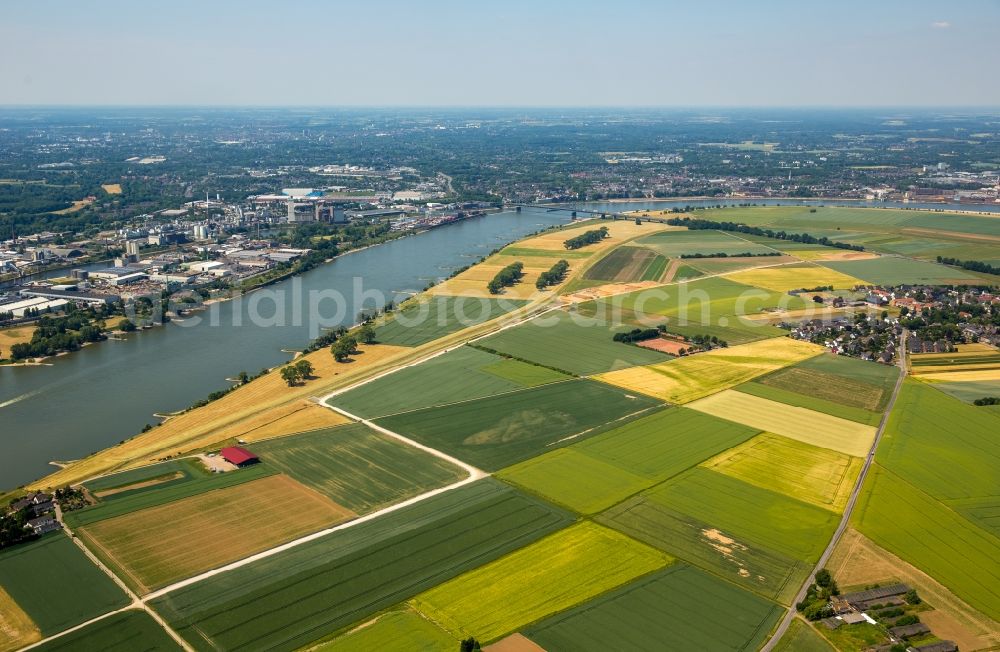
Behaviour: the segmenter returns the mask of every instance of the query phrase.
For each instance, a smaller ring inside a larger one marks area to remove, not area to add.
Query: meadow
[[[611,340],[615,332],[629,331],[630,327],[608,323],[560,310],[537,317],[525,323],[490,336],[476,342],[478,346],[579,375],[586,375],[670,360],[668,355]]]
[[[286,476],[274,475],[251,482],[207,493],[90,524],[78,529],[77,533],[97,555],[121,570],[123,579],[141,593],[250,555],[351,518],[354,513]]]
[[[752,427],[787,437],[809,444],[826,448],[857,457],[865,457],[874,439],[875,427],[799,407],[781,403],[734,390],[725,390],[689,404],[690,408]]]
[[[641,579],[528,628],[527,636],[550,652],[585,650],[603,651],[616,649],[653,650],[751,651],[759,648],[782,613],[778,605],[692,567],[679,564]]]
[[[797,499],[839,512],[843,511],[863,463],[862,459],[768,433],[764,433],[705,462],[703,466],[762,488],[772,490]]]
[[[459,647],[459,640],[425,618],[409,610],[389,612],[378,616],[375,620],[332,640],[310,648],[316,652],[354,652],[358,650],[377,650],[381,652],[410,652],[414,650],[423,650],[427,652],[451,652]]]
[[[550,369],[512,359],[508,359],[467,346],[463,346],[413,366],[407,367],[335,396],[329,402],[353,414],[369,419],[416,409],[496,395],[525,388],[568,379],[566,375]]]
[[[659,233],[638,239],[634,243],[650,249],[668,258],[678,258],[684,255],[700,254],[707,256],[718,253],[723,253],[729,256],[742,253],[759,254],[773,252],[772,248],[761,244],[749,241],[739,236],[720,231],[710,230],[679,230]]]
[[[566,448],[550,452],[509,467],[497,475],[501,478],[583,514],[595,513],[611,506],[639,491],[671,477],[722,451],[753,437],[758,431],[683,408],[669,408],[614,428]]]
[[[955,382],[941,381],[930,384],[935,389],[945,393],[966,403],[971,403],[976,400],[985,397],[1000,396],[1000,380],[993,381],[975,381]]]
[[[446,406],[419,410],[378,419],[377,424],[487,470],[496,470],[541,453],[548,449],[577,441],[599,426],[653,407],[660,403],[646,397],[630,396],[615,388],[588,380],[574,380]]]
[[[599,380],[675,403],[687,403],[821,353],[823,349],[816,345],[783,337],[724,348],[714,349],[708,352],[687,356],[665,363],[610,372],[596,376]]]
[[[490,641],[546,616],[570,607],[671,563],[672,557],[605,527],[584,521],[418,595],[410,604],[459,638],[475,636],[482,641]]]
[[[836,650],[804,620],[796,618],[791,623],[785,634],[774,649],[777,652],[836,652]]]
[[[935,263],[892,256],[884,256],[865,260],[841,261],[825,261],[821,264],[844,274],[861,279],[869,284],[890,286],[906,284],[932,284],[937,285],[960,284],[973,284],[982,282],[982,278],[964,270]]]
[[[59,532],[47,535],[36,541],[23,544],[0,551],[0,587],[31,620],[43,636],[49,636],[130,603],[125,593],[80,550],[69,537]]]
[[[153,605],[181,635],[199,650],[244,648],[294,650],[337,631],[463,573],[531,543],[569,524],[573,519],[563,511],[487,478],[310,542],[239,569],[178,590],[154,600]]]
[[[437,457],[388,437],[362,424],[352,424],[258,443],[254,449],[267,463],[353,512],[363,514],[427,491],[460,480],[466,475],[463,470]]]
[[[111,616],[81,629],[34,648],[42,652],[131,652],[137,650],[148,652],[159,652],[178,651],[182,649],[149,614],[140,610],[129,610]]]
[[[385,322],[376,326],[376,338],[379,343],[402,346],[415,347],[467,327],[489,321],[524,306],[528,302],[511,298],[492,298],[435,296],[407,303],[404,307],[393,312]]]

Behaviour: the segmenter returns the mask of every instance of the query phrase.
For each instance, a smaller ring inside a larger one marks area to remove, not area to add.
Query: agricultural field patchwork
[[[593,429],[616,420],[656,407],[660,403],[647,397],[629,395],[616,388],[588,380],[573,380],[447,406],[419,410],[375,420],[377,424],[484,469],[496,470],[560,446],[574,443],[593,433]]]
[[[427,619],[410,610],[388,612],[379,616],[373,621],[330,641],[311,648],[317,652],[354,652],[360,650],[377,650],[381,652],[410,652],[414,650],[423,650],[429,652],[451,652],[459,647],[459,640]]]
[[[494,298],[435,296],[408,304],[403,308],[392,313],[390,319],[376,328],[376,338],[379,343],[413,347],[423,344],[470,326],[489,321],[526,305],[526,301],[510,298]]]
[[[759,649],[782,613],[778,605],[688,565],[679,564],[638,580],[526,629],[527,636],[549,652],[625,649],[702,650],[707,652],[736,650],[749,651]]]
[[[252,564],[178,590],[153,601],[153,606],[197,650],[250,647],[291,651],[322,638],[474,568],[486,564],[568,525],[573,519],[567,513],[491,479],[484,479],[310,542]]]
[[[207,469],[197,459],[181,459],[143,467],[106,476],[82,483],[92,496],[102,501],[118,500],[146,492],[159,491],[173,486],[209,476]]]
[[[0,551],[0,589],[27,617],[43,636],[49,636],[129,603],[126,594],[80,550],[68,536],[58,532],[49,534],[36,541],[19,545]],[[4,619],[17,617],[13,611],[9,615],[5,610]],[[29,627],[21,618],[19,627]]]
[[[732,389],[736,391],[783,404],[804,408],[813,411],[872,426],[878,426],[884,414],[856,407],[844,405],[808,394],[783,389],[758,381],[741,384]]]
[[[142,650],[148,652],[163,652],[178,651],[182,649],[151,616],[144,611],[138,610],[129,610],[111,616],[81,629],[41,645],[36,648],[42,652],[131,652],[135,650]]]
[[[577,524],[421,594],[412,600],[413,606],[459,638],[475,636],[485,641],[490,641],[546,616],[570,607],[671,563],[673,559],[662,552],[602,526],[587,521]]]
[[[659,280],[666,268],[667,258],[648,248],[629,246],[622,246],[613,250],[603,258],[586,270],[582,278],[589,280],[599,280],[609,282],[630,282],[646,280],[655,281]]]
[[[537,317],[527,322],[478,341],[476,345],[505,354],[579,375],[585,375],[664,361],[670,358],[665,354],[613,341],[613,333],[627,331],[631,328],[560,310]]]
[[[862,459],[768,433],[764,433],[705,462],[703,466],[763,488],[775,491],[812,504],[839,512],[843,511],[863,463]]]
[[[865,283],[861,280],[820,265],[801,263],[795,264],[736,272],[726,276],[731,280],[751,286],[763,288],[778,292],[800,289],[807,289],[824,286],[831,286],[835,289],[851,289]]]
[[[781,403],[734,390],[725,390],[689,404],[690,408],[809,444],[837,451],[857,457],[865,457],[872,443],[876,432],[875,427],[795,406]]]
[[[463,346],[414,366],[404,368],[334,397],[329,402],[355,415],[365,418],[373,418],[406,411],[500,394],[525,388],[568,379],[565,374],[543,367],[512,359],[507,359],[467,346]]]
[[[734,446],[754,436],[755,430],[683,408],[670,408],[641,418],[570,446],[535,457],[501,471],[499,477],[581,513],[596,513],[639,491],[671,477],[726,449]]]
[[[672,403],[687,403],[734,386],[783,367],[819,354],[823,351],[822,347],[805,342],[784,337],[719,349],[684,357],[665,363],[610,372],[597,376],[601,381],[662,399]]]
[[[254,449],[267,463],[354,513],[363,514],[427,491],[460,480],[466,476],[465,471],[446,461],[384,435],[362,424],[353,424],[299,435],[279,438],[256,444]]]
[[[354,517],[353,512],[284,475],[274,475],[251,482],[206,493],[90,524],[78,529],[78,534],[95,553],[122,571],[123,578],[142,594],[174,581],[214,568]],[[197,555],[190,554],[192,549],[199,550]]]
[[[872,413],[881,413],[884,409],[899,373],[898,367],[877,364],[843,356],[820,355],[759,378],[755,382],[780,390],[797,393],[850,408],[856,408]]]

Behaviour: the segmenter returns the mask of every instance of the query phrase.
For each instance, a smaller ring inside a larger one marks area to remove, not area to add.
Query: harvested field
[[[139,650],[154,652],[181,651],[180,647],[152,617],[144,611],[135,609],[119,613],[35,648],[41,652],[132,652]]]
[[[794,439],[809,444],[841,452],[856,457],[865,457],[875,436],[874,427],[799,407],[787,405],[734,390],[726,390],[687,405],[692,409]]]
[[[41,639],[41,633],[30,618],[7,593],[0,585],[0,652],[11,652],[36,641]]]
[[[564,242],[587,231],[607,227],[609,235],[600,242],[586,246],[570,253],[591,253],[608,250],[624,242],[638,237],[663,231],[686,230],[681,227],[673,227],[657,223],[647,222],[637,226],[633,220],[594,220],[584,221],[564,228],[545,232],[517,243],[518,248],[549,250],[557,257],[566,250]]]
[[[391,611],[332,640],[310,649],[313,652],[355,652],[359,650],[386,652],[411,652],[415,650],[423,650],[429,652],[451,652],[459,646],[459,640],[425,618],[408,609],[401,611]]]
[[[822,347],[786,337],[767,340],[726,348],[715,349],[711,351],[681,358],[665,363],[610,372],[596,376],[599,380],[675,403],[686,403],[752,379],[785,366],[819,354],[823,351]]]
[[[484,652],[546,652],[544,649],[520,633],[514,633],[498,641],[483,648]]]
[[[978,370],[923,373],[919,375],[919,379],[934,382],[995,382],[1000,381],[1000,367],[996,368]]]
[[[794,250],[794,256],[803,260],[814,262],[826,262],[841,261],[864,260],[877,258],[879,254],[872,252],[864,252],[838,249],[836,248],[823,248],[825,249],[807,250]]]
[[[865,283],[859,279],[823,266],[806,263],[756,269],[732,273],[727,276],[730,280],[756,287],[760,287],[779,292],[823,286],[832,286],[836,289],[850,289]]]
[[[545,290],[537,290],[536,283],[540,274],[548,270],[560,260],[564,259],[554,252],[549,252],[549,257],[528,256],[523,259],[502,253],[492,255],[484,261],[471,267],[454,277],[432,287],[427,292],[427,296],[458,296],[466,298],[481,298],[485,300],[503,299],[533,299],[559,286],[551,286]],[[522,264],[523,277],[513,286],[504,287],[500,295],[490,294],[488,284],[500,270],[516,262]],[[574,259],[564,258],[571,266],[565,278],[571,277],[577,264]],[[477,305],[470,302],[470,306]]]
[[[295,650],[463,573],[505,555],[569,524],[573,518],[552,506],[530,498],[498,482],[484,479],[297,547],[261,561],[170,593],[153,601],[153,605],[197,650],[247,648],[277,650]]]
[[[672,562],[672,557],[614,531],[588,521],[584,521],[418,595],[412,602],[413,606],[459,638],[474,636],[491,641],[546,616],[568,608]]]
[[[434,456],[381,434],[362,424],[352,424],[259,443],[253,449],[267,463],[307,486],[313,488],[340,505],[358,514],[367,513],[435,488],[455,482],[467,476],[464,470]]]
[[[272,547],[281,543],[351,518],[355,514],[286,476],[276,475],[222,490],[214,491],[88,525],[77,531],[82,539],[97,553],[123,571],[125,579],[142,593]],[[192,549],[198,549],[198,555],[191,555]]]
[[[613,250],[603,258],[593,265],[589,267],[583,275],[583,279],[616,282],[628,282],[644,280],[657,281],[659,277],[645,279],[646,272],[655,261],[661,273],[665,269],[666,259],[650,249],[630,246],[622,246]]]
[[[5,354],[9,354],[11,347],[16,344],[27,343],[31,341],[33,334],[36,329],[35,325],[26,325],[28,326],[11,327],[0,329],[0,359],[5,359]]]
[[[223,437],[222,441],[216,440],[213,444],[217,446],[231,445],[240,439],[248,443],[324,428],[329,428],[350,422],[346,417],[307,400],[301,400],[266,410],[253,417],[247,419],[227,428],[220,429],[212,438]]]
[[[469,296],[432,296],[426,299],[406,304],[404,308],[393,313],[388,321],[376,326],[376,335],[379,343],[410,347],[417,346],[470,326],[492,320],[526,305],[525,301],[508,297],[492,298]],[[321,351],[327,358],[331,357],[328,351]]]
[[[843,587],[904,582],[917,589],[924,601],[933,606],[934,611],[919,613],[921,621],[927,623],[940,638],[956,641],[961,650],[978,650],[1000,645],[1000,624],[972,608],[935,579],[893,554],[880,547],[853,528],[847,528],[833,553],[827,566]]]
[[[54,532],[36,541],[23,544],[0,551],[0,590],[26,614],[43,636],[49,636],[86,621],[111,610],[123,607],[130,602],[125,593],[80,550],[69,537],[61,532]],[[16,615],[3,610],[4,617],[16,617]]]
[[[640,341],[635,343],[639,347],[645,348],[676,356],[680,355],[682,351],[686,351],[691,345],[687,343],[676,340],[661,338],[655,338],[653,339]]]
[[[600,281],[587,282],[588,287],[574,289],[569,285],[566,292],[573,291],[563,296],[563,302],[569,304],[581,303],[594,300],[633,292],[650,288],[658,287],[661,283],[650,281],[642,281],[631,283],[620,283],[604,284]]]
[[[781,615],[778,605],[689,566],[676,565],[634,582],[528,628],[527,635],[550,652],[583,650],[598,652],[621,649],[646,650],[752,651],[759,648]]]
[[[763,488],[771,490],[842,513],[863,464],[862,459],[770,434],[764,433],[705,462],[702,466]]]
[[[113,183],[111,184],[102,184],[102,188],[106,193],[114,195],[122,193],[122,188],[121,184],[117,183]]]
[[[377,424],[485,469],[496,470],[560,446],[579,441],[595,428],[622,418],[657,406],[658,402],[645,397],[631,396],[606,385],[586,380],[574,380],[441,407],[424,409],[378,419]]]

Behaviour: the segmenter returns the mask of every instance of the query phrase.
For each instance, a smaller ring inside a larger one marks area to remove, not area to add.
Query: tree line
[[[592,244],[599,242],[608,236],[608,229],[605,225],[596,230],[589,230],[579,235],[565,241],[564,245],[566,249],[573,250]]]
[[[784,255],[783,252],[774,251],[774,252],[753,253],[747,252],[733,254],[729,254],[722,252],[706,254],[702,253],[681,254],[680,258],[684,259],[691,258],[716,258],[739,257],[755,257],[778,256]]]
[[[857,251],[865,251],[864,246],[831,240],[825,236],[817,238],[808,234],[792,233],[759,228],[740,223],[726,221],[720,222],[698,218],[682,217],[684,218],[669,218],[665,223],[675,226],[685,226],[692,230],[716,230],[740,233],[777,239]]]
[[[971,260],[963,261],[956,258],[937,256],[937,263],[956,266],[967,270],[996,275],[1000,275],[1000,267],[994,266],[984,262]]]
[[[569,263],[565,260],[560,260],[547,271],[542,272],[536,282],[536,288],[541,290],[551,285],[555,285],[563,281],[569,268]]]
[[[518,261],[508,265],[499,271],[495,276],[488,284],[488,289],[491,294],[499,294],[502,290],[502,288],[511,286],[518,282],[523,276],[523,264]]]

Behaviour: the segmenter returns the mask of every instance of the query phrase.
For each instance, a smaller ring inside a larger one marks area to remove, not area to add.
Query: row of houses
[[[53,495],[38,492],[30,494],[11,503],[8,509],[8,516],[14,516],[19,513],[24,512],[33,517],[26,521],[25,528],[31,530],[33,534],[38,535],[60,529],[63,525],[54,517],[55,505]]]

